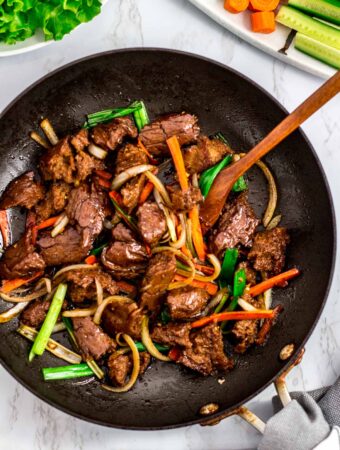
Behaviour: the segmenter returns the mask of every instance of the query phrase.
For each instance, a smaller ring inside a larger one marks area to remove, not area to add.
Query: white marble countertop
[[[207,56],[226,64],[246,75],[269,91],[290,111],[301,102],[321,84],[321,80],[284,64],[264,54],[235,37],[206,17],[185,0],[110,0],[99,17],[74,32],[62,41],[31,53],[0,59],[0,112],[16,96],[34,81],[56,68],[81,57],[110,49],[140,46],[175,48]],[[137,450],[174,450],[228,450],[254,449],[261,438],[257,432],[237,418],[231,418],[214,427],[204,427],[196,426],[167,431],[145,432],[114,430],[86,423],[58,411],[36,398],[10,377],[4,369],[0,368],[0,448],[8,450],[89,450],[99,448],[103,450],[125,450],[133,448]],[[332,383],[340,374],[340,268],[337,264],[329,298],[321,319],[306,347],[306,354],[302,363],[289,377],[289,389],[311,389]],[[322,161],[333,194],[338,222],[340,224],[340,97],[333,100],[312,118],[303,127]],[[272,410],[270,401],[275,389],[269,387],[248,405],[264,420],[270,417]]]

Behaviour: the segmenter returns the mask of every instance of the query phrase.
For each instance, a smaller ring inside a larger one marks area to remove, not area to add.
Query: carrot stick
[[[204,326],[210,323],[215,323],[224,321],[243,320],[247,320],[268,319],[273,318],[274,314],[274,310],[258,310],[256,311],[232,311],[215,314],[198,320],[191,323],[191,327],[195,328]]]
[[[246,10],[247,9],[249,4],[249,0],[225,0],[224,4],[224,8],[228,11],[232,13],[239,13]]]
[[[109,194],[110,198],[112,198],[120,207],[122,204],[122,197],[118,192],[114,191],[110,191]]]
[[[120,291],[133,295],[136,294],[136,287],[133,285],[124,281],[116,281],[117,286],[118,286]]]
[[[296,268],[294,268],[275,276],[268,279],[250,288],[248,292],[250,295],[254,297],[259,295],[269,289],[282,283],[283,282],[295,277],[299,275],[300,271]]]
[[[279,0],[250,0],[250,4],[252,9],[256,11],[272,11],[276,9],[279,3]]]
[[[198,207],[196,204],[191,211],[189,213],[189,218],[191,219],[192,225],[192,235],[193,243],[197,253],[198,257],[201,261],[205,261],[206,257],[206,247],[204,242],[203,237],[202,231],[199,219],[199,212]]]
[[[186,191],[189,187],[188,178],[185,167],[183,157],[179,143],[179,142],[176,136],[172,136],[172,137],[166,140],[167,144],[171,153],[177,174],[179,183],[182,191]]]
[[[96,170],[95,171],[95,172],[99,177],[104,179],[109,180],[112,178],[112,174],[106,171],[102,170],[98,170],[100,169]]]
[[[141,205],[146,201],[152,192],[154,188],[154,186],[152,182],[150,181],[148,181],[144,187],[140,195],[139,199],[138,204]]]
[[[158,163],[159,162],[155,159],[154,159],[150,153],[141,141],[142,140],[138,139],[138,146],[141,150],[142,151],[148,156],[150,162],[153,164],[157,165]]]
[[[251,14],[251,21],[252,31],[256,32],[261,33],[267,34],[272,32],[275,31],[275,17],[274,12],[270,11],[262,11],[260,12],[255,12]]]
[[[42,222],[34,227],[36,230],[37,231],[53,226],[57,221],[60,217],[60,215],[58,216],[52,217]]]
[[[1,210],[0,213],[0,230],[2,235],[3,245],[4,248],[8,246],[10,242],[10,230],[8,221],[7,214],[6,210]]]
[[[210,295],[214,295],[217,293],[218,289],[218,285],[215,284],[210,282],[205,282],[197,280],[193,280],[190,284],[192,286],[201,288],[206,290]],[[174,281],[185,281],[187,278],[179,274],[175,274]]]
[[[181,250],[184,254],[185,255],[191,259],[192,259],[192,255],[190,251],[185,244],[181,249]]]
[[[196,263],[194,265],[196,269],[207,275],[212,275],[214,273],[215,269],[212,267]]]
[[[111,188],[111,182],[108,180],[100,177],[96,177],[96,180],[99,185],[104,188],[109,189]]]
[[[43,275],[43,271],[39,271],[35,275],[28,277],[19,278],[10,280],[3,280],[2,282],[2,286],[0,290],[0,291],[4,293],[8,293],[24,285],[33,281]]]
[[[97,259],[95,255],[90,255],[85,259],[85,263],[89,265],[92,265],[96,263],[97,261]]]

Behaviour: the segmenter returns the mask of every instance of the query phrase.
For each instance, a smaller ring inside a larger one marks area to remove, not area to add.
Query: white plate
[[[43,33],[41,31],[37,31],[35,35],[30,38],[26,39],[25,41],[19,42],[13,45],[7,45],[0,42],[0,57],[12,56],[24,53],[35,50],[48,45],[56,41],[53,40],[45,41]],[[106,4],[108,0],[102,0],[102,8]],[[83,23],[77,26],[76,29],[80,26],[85,26],[87,23]]]
[[[287,52],[287,56],[277,51],[283,47],[290,30],[277,23],[277,30],[270,34],[253,33],[249,27],[250,22],[249,11],[238,14],[234,14],[230,13],[223,8],[223,0],[188,0],[221,25],[236,35],[258,48],[285,62],[323,78],[328,78],[334,74],[336,70],[327,65],[312,58],[296,50],[292,44]]]

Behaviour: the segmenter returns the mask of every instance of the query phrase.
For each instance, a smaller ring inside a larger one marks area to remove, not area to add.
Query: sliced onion
[[[103,301],[103,288],[101,284],[97,278],[95,278],[96,289],[97,297],[97,301],[98,307]]]
[[[187,218],[186,221],[186,241],[188,250],[190,251],[192,255],[195,255],[193,243],[192,238],[192,223],[190,218]]]
[[[163,247],[156,247],[152,249],[152,253],[158,253],[166,251],[169,251],[173,253],[179,258],[183,260],[189,266],[191,270],[191,274],[190,275],[185,281],[175,282],[170,283],[167,289],[171,290],[189,285],[190,285],[193,280],[195,276],[195,271],[196,273],[195,267],[192,261],[185,255],[179,250],[171,247],[165,246]]]
[[[227,288],[223,288],[216,293],[216,294],[211,300],[206,307],[202,315],[206,315],[212,310],[216,308],[220,303],[223,297],[228,293],[228,289]]]
[[[62,314],[63,317],[72,317],[70,318],[79,317],[86,317],[94,315],[96,311],[97,307],[98,306],[92,306],[94,307],[84,308],[79,308],[72,310],[64,311]]]
[[[270,221],[266,228],[266,230],[270,230],[278,226],[282,218],[282,216],[281,215],[277,215]]]
[[[148,316],[144,316],[142,321],[141,330],[141,339],[147,351],[155,358],[166,362],[171,361],[169,357],[165,356],[160,352],[159,351],[154,344],[150,336],[149,329],[149,320]]]
[[[185,246],[186,240],[186,226],[184,214],[180,213],[182,214],[179,214],[179,217],[181,225],[181,232],[179,238],[173,242],[170,242],[170,246],[178,249],[183,248],[181,247]]]
[[[177,236],[174,222],[171,218],[170,213],[167,207],[163,204],[162,199],[159,193],[155,187],[153,191],[155,199],[155,200],[159,208],[164,214],[166,221],[169,235],[171,239],[171,240],[175,241],[177,240]]]
[[[98,379],[103,379],[105,374],[104,373],[100,367],[98,365],[93,359],[90,359],[86,361],[87,364],[92,370]]]
[[[164,202],[167,207],[172,208],[172,203],[169,195],[164,185],[156,175],[149,171],[148,171],[144,173],[147,177],[153,184],[156,190],[158,191]]]
[[[82,357],[78,354],[67,348],[50,338],[48,341],[46,348],[47,350],[59,358],[64,360],[72,364],[78,364],[82,361]],[[17,330],[18,333],[33,342],[38,334],[38,331],[26,325],[21,324]]]
[[[100,324],[101,318],[104,311],[108,304],[119,302],[133,302],[133,300],[128,297],[116,295],[114,295],[106,298],[96,309],[95,314],[93,319],[94,323],[99,324]]]
[[[91,143],[88,148],[88,151],[90,154],[98,159],[103,160],[105,159],[108,153],[108,152],[103,149],[100,147],[92,143]]]
[[[238,304],[243,310],[248,311],[257,311],[257,308],[256,308],[248,302],[241,298],[238,299]]]
[[[214,270],[213,274],[209,275],[205,275],[201,272],[199,272],[196,270],[194,278],[196,280],[204,282],[211,282],[215,280],[220,274],[221,269],[221,265],[220,262],[216,256],[212,254],[208,254],[207,256],[214,268]],[[184,276],[188,276],[190,272],[186,270],[182,269],[177,269],[178,273]]]
[[[4,323],[8,322],[19,315],[21,311],[23,311],[28,304],[30,302],[22,302],[24,303],[19,303],[10,309],[0,314],[0,323]]]
[[[69,271],[76,270],[93,270],[93,269],[98,267],[98,264],[91,264],[93,265],[85,264],[73,264],[75,265],[70,265],[65,267],[61,269],[57,272],[56,273],[53,278],[54,280],[60,276],[61,275]]]
[[[62,233],[69,222],[69,218],[65,215],[67,214],[63,214],[58,220],[55,225],[51,232],[51,237],[53,238],[57,236],[58,234]]]
[[[51,280],[49,278],[45,277],[43,278],[41,278],[35,286],[35,288],[33,289],[37,290],[41,285],[45,284],[47,293],[51,293],[52,289],[52,287]]]
[[[272,305],[272,289],[267,289],[263,294],[265,309],[270,309]]]
[[[52,145],[56,145],[58,143],[59,139],[56,133],[55,132],[53,127],[49,120],[50,119],[44,118],[40,124],[40,126],[41,128]]]
[[[34,293],[24,296],[20,296],[14,297],[16,296],[10,296],[4,293],[0,293],[0,296],[3,300],[14,303],[22,303],[29,302],[36,299],[41,297],[47,293],[46,289],[45,288],[37,292],[32,292]]]
[[[42,137],[36,132],[34,131],[33,130],[30,134],[30,138],[36,142],[41,146],[46,149],[50,148],[50,144]]]
[[[261,169],[268,182],[269,194],[269,198],[267,207],[263,217],[263,226],[267,227],[271,220],[274,214],[277,204],[277,197],[278,199],[277,189],[274,177],[266,164],[261,161],[257,161],[256,165]]]
[[[102,385],[103,389],[116,393],[121,393],[126,392],[131,389],[137,380],[139,374],[140,368],[140,358],[138,350],[132,338],[128,334],[123,334],[123,337],[130,348],[132,352],[133,362],[133,369],[130,378],[129,382],[123,387],[116,388],[106,385]]]
[[[151,170],[155,168],[156,167],[148,164],[143,164],[141,165],[133,166],[126,170],[121,173],[114,178],[112,182],[112,187],[113,191],[118,189],[130,179],[149,170]]]
[[[66,330],[66,327],[64,323],[62,322],[58,322],[60,323],[56,323],[54,327],[53,326],[52,334],[55,333]]]

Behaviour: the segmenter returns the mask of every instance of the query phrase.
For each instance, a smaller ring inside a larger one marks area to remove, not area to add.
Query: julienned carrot
[[[96,263],[97,261],[97,259],[95,255],[90,255],[85,259],[85,263],[89,265],[92,265]]]
[[[127,293],[132,295],[136,293],[136,287],[133,285],[127,282],[123,281],[117,281],[116,284],[119,288],[120,291]]]
[[[42,222],[34,227],[36,231],[38,231],[55,225],[55,224],[58,220],[61,217],[59,216],[54,216],[56,217],[52,217]]]
[[[122,197],[118,192],[114,191],[110,191],[109,194],[110,198],[113,199],[120,207],[122,204]]]
[[[250,0],[250,4],[253,10],[258,11],[272,11],[276,9],[278,5],[280,0]]]
[[[233,13],[239,13],[246,10],[247,9],[249,4],[249,0],[225,0],[224,3],[224,8],[230,12]]]
[[[104,179],[109,180],[112,178],[112,174],[106,171],[102,170],[98,170],[100,169],[96,170],[95,171],[95,172],[99,177]]]
[[[259,12],[255,12],[251,14],[251,21],[252,31],[267,34],[272,32],[275,31],[275,16],[273,11],[263,11]]]
[[[107,189],[111,189],[111,182],[109,180],[99,177],[96,178],[98,184],[102,187]]]
[[[0,291],[4,293],[8,293],[24,285],[33,281],[43,275],[43,271],[39,271],[41,272],[38,272],[34,275],[30,277],[26,277],[9,280],[3,280],[2,282],[2,286],[0,290]]]
[[[185,244],[181,249],[182,253],[191,259],[192,259],[192,255],[190,251]]]
[[[174,164],[177,174],[179,183],[182,191],[186,191],[189,187],[188,178],[185,167],[183,157],[179,143],[179,142],[176,136],[172,136],[172,137],[166,140],[167,144],[171,153]]]
[[[192,225],[192,238],[195,249],[197,253],[198,258],[202,261],[205,261],[206,257],[206,247],[204,242],[203,237],[202,231],[199,219],[199,212],[198,207],[196,204],[191,211],[189,213],[189,218],[191,219]]]
[[[7,247],[9,245],[10,241],[10,230],[8,221],[7,212],[6,210],[1,210],[0,213],[0,230],[2,235],[3,247]]]
[[[275,276],[268,279],[250,288],[248,292],[250,295],[254,297],[259,295],[269,289],[277,285],[281,284],[281,283],[297,276],[301,273],[300,272],[297,268],[294,268]]]
[[[148,156],[150,163],[157,165],[158,163],[158,161],[152,157],[152,156],[145,146],[144,145],[140,140],[139,138],[138,141],[138,147]]]
[[[214,273],[215,269],[212,267],[196,263],[194,265],[196,269],[207,275],[212,275]]]
[[[141,205],[146,201],[152,192],[154,188],[154,186],[152,182],[150,181],[148,181],[144,187],[140,195],[139,199],[138,204]]]
[[[197,280],[193,280],[190,284],[190,285],[195,287],[199,287],[206,290],[210,295],[214,295],[217,293],[218,289],[218,285],[215,284],[211,282],[205,282]],[[174,280],[177,281],[185,281],[187,278],[179,274],[175,274]]]
[[[274,317],[274,310],[258,310],[254,311],[233,311],[220,313],[209,316],[198,320],[191,323],[191,327],[195,328],[204,326],[210,323],[214,323],[226,321],[241,320],[250,320],[265,319],[269,319]]]

